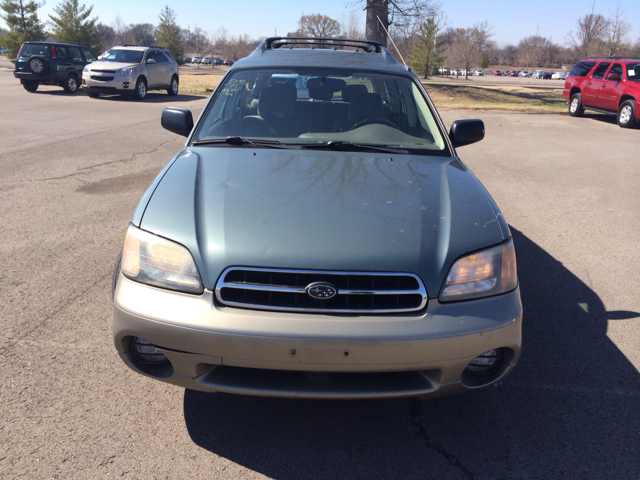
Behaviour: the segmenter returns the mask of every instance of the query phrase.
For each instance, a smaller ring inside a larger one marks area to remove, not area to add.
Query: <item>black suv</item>
[[[40,84],[47,85],[59,85],[68,93],[75,93],[79,88],[84,66],[96,60],[96,56],[86,47],[75,45],[51,42],[24,42],[21,47],[15,60],[14,76],[19,79],[24,88],[30,92],[35,92]]]

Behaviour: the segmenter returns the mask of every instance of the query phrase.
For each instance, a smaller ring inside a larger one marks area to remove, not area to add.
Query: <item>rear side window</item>
[[[596,68],[592,76],[592,78],[597,79],[602,79],[606,71],[610,64],[610,62],[601,62]]]
[[[573,67],[569,75],[573,76],[582,77],[586,76],[596,63],[597,62],[584,61],[580,61]]]

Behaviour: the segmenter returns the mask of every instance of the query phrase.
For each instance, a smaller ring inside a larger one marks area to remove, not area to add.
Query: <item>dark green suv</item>
[[[24,88],[30,92],[35,92],[40,84],[47,85],[59,85],[68,93],[75,93],[79,88],[84,66],[96,60],[96,56],[86,47],[75,45],[51,42],[24,42],[21,47],[15,60],[14,76],[19,79]]]

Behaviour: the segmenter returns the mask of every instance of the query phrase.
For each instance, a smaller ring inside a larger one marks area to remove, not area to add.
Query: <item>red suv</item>
[[[620,127],[631,128],[640,121],[640,113],[636,108],[640,100],[640,60],[636,59],[605,58],[601,59],[587,59],[579,61],[573,68],[569,74],[564,85],[563,96],[569,103],[569,115],[574,116],[581,116],[586,109],[617,116],[617,122]]]

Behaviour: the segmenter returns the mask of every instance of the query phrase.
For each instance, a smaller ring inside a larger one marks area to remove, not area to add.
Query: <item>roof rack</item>
[[[283,47],[291,47],[294,45],[302,45],[313,48],[317,46],[328,46],[336,48],[339,47],[350,47],[363,50],[368,53],[374,52],[381,53],[384,47],[380,42],[353,39],[331,38],[303,37],[269,37],[264,42],[264,50],[277,49]]]

